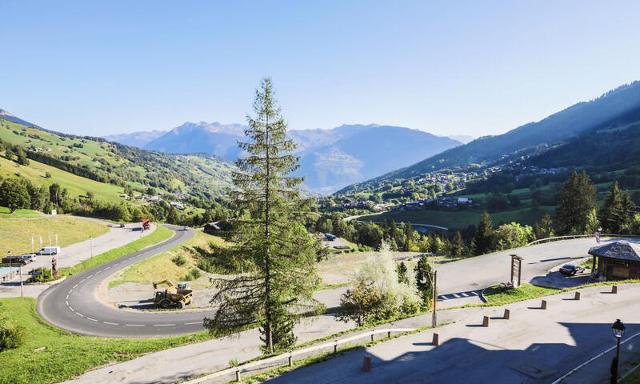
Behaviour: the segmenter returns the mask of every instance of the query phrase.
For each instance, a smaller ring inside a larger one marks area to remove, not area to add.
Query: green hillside
[[[61,134],[13,122],[0,117],[0,141],[14,145],[18,145],[24,149],[37,170],[21,169],[17,171],[27,177],[38,177],[45,164],[102,184],[102,186],[77,179],[71,180],[64,174],[50,172],[54,181],[60,176],[67,179],[58,182],[78,194],[91,189],[103,190],[104,183],[112,185],[103,192],[109,196],[104,198],[110,200],[126,186],[144,192],[151,188],[154,193],[184,194],[194,197],[208,199],[219,197],[229,187],[232,165],[207,156],[189,155],[170,155],[148,151],[109,142],[99,138],[83,137]],[[1,173],[7,174],[13,171],[8,168]]]

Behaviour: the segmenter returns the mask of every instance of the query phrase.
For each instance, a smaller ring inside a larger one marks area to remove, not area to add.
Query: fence
[[[556,241],[566,240],[570,239],[583,238],[594,237],[594,234],[588,234],[586,235],[576,235],[560,236],[552,237],[536,240],[525,245],[528,246],[539,244]],[[624,234],[601,234],[601,238],[608,237],[640,237],[640,235]]]
[[[362,339],[369,338],[374,341],[376,335],[383,334],[390,338],[392,333],[405,333],[415,331],[415,328],[390,328],[388,329],[379,329],[324,343],[296,350],[260,360],[250,362],[234,367],[229,368],[188,381],[182,384],[200,384],[216,378],[231,377],[235,376],[236,381],[239,381],[243,373],[252,372],[274,367],[285,365],[292,366],[294,359],[308,356],[321,351],[332,351],[337,354],[339,346],[352,343]]]

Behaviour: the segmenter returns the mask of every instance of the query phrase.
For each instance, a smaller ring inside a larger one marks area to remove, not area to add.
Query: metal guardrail
[[[556,241],[566,240],[570,239],[583,238],[594,237],[594,234],[588,234],[584,235],[576,235],[560,236],[552,237],[541,239],[536,240],[525,245],[525,246],[529,246],[539,244]],[[640,237],[640,235],[630,234],[601,234],[601,238],[608,237]]]
[[[183,382],[183,384],[200,384],[212,379],[235,375],[235,379],[239,381],[242,373],[285,365],[292,366],[295,357],[302,356],[306,356],[324,350],[331,350],[333,347],[333,352],[337,353],[339,346],[370,337],[372,342],[377,334],[385,334],[390,338],[392,333],[405,333],[415,331],[417,328],[389,328],[387,329],[378,329],[336,340],[303,348],[264,359],[252,361],[247,363],[221,370],[189,381]]]

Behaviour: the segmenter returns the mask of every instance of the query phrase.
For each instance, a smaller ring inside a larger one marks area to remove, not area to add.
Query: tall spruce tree
[[[428,255],[423,253],[414,268],[416,287],[421,300],[421,306],[425,309],[431,308],[433,297],[433,271],[428,259]]]
[[[450,256],[455,258],[462,257],[466,254],[466,247],[460,231],[456,231],[451,241],[450,250]]]
[[[630,231],[633,221],[633,217],[635,213],[635,205],[628,193],[621,191],[617,182],[614,182],[609,193],[605,199],[599,215],[599,219],[605,232],[612,233],[625,233]]]
[[[491,252],[494,250],[495,243],[494,230],[490,217],[487,211],[484,211],[482,216],[481,221],[476,231],[473,241],[473,251],[475,255],[480,255]]]
[[[312,295],[319,282],[315,267],[315,260],[319,245],[308,233],[303,225],[302,215],[307,202],[300,197],[299,189],[302,179],[288,176],[298,167],[298,158],[291,154],[295,147],[294,142],[286,137],[287,126],[274,99],[273,85],[270,79],[264,79],[257,90],[254,105],[255,117],[248,117],[248,128],[244,131],[248,141],[238,143],[247,155],[237,161],[238,171],[233,174],[235,189],[233,200],[239,212],[244,212],[233,235],[233,245],[228,252],[232,257],[241,262],[244,272],[231,279],[220,278],[213,283],[219,289],[210,302],[219,305],[214,317],[205,319],[205,326],[214,334],[230,334],[249,324],[259,324],[265,351],[269,353],[292,346],[296,339],[293,333],[293,327],[302,315],[316,305]]]
[[[574,171],[564,185],[559,195],[555,221],[557,232],[562,235],[569,234],[584,234],[590,231],[589,224],[591,220],[589,216],[595,207],[595,188],[586,172],[578,173]]]

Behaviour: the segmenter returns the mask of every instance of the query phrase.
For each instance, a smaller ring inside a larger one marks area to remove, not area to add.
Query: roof
[[[589,249],[589,254],[595,256],[615,259],[640,262],[640,244],[630,243],[627,241],[616,241],[612,242],[609,242],[603,245],[593,247]]]

